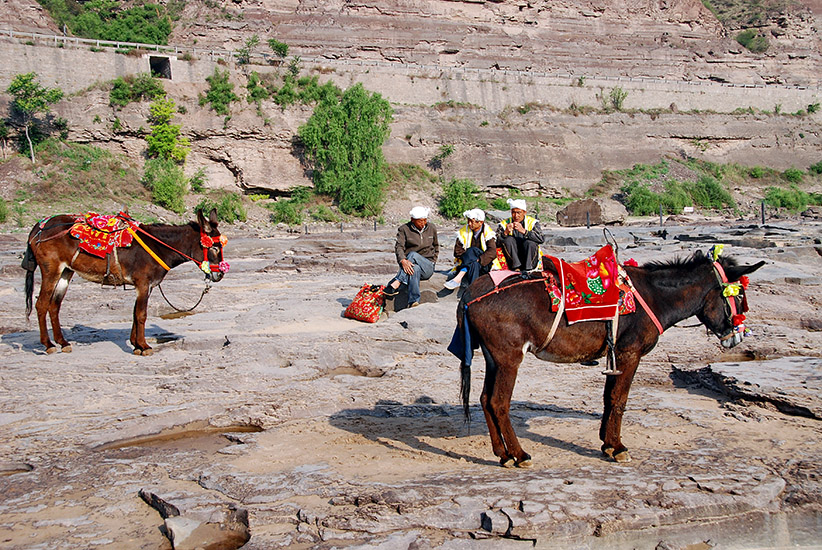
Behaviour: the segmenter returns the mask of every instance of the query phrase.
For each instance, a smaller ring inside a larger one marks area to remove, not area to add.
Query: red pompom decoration
[[[743,289],[747,289],[747,288],[749,284],[749,278],[746,276],[741,276],[739,280],[740,283]]]
[[[736,314],[738,315],[733,315],[732,320],[733,325],[736,326],[742,325],[746,319],[746,316],[743,314]]]
[[[630,258],[624,262],[623,265],[628,266],[636,267],[638,264],[636,260],[632,258]]]

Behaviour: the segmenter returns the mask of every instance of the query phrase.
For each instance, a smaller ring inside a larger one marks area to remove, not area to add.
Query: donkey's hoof
[[[505,468],[512,468],[515,466],[515,462],[513,458],[504,458],[500,460],[500,462],[501,466]]]
[[[614,460],[618,463],[624,463],[631,462],[631,458],[627,450],[624,450],[620,452],[613,455]]]
[[[59,349],[55,346],[51,346],[53,347],[49,347],[46,349],[46,353],[50,355],[56,353],[58,350]]]
[[[72,346],[70,345],[66,345],[61,348],[62,353],[71,353],[72,351]]]
[[[516,463],[516,467],[521,468],[531,468],[533,464],[532,465],[532,461],[529,457],[529,459],[525,459],[521,461]]]
[[[154,351],[152,348],[147,348],[142,351],[142,355],[144,356],[148,356],[153,355]]]
[[[142,350],[138,348],[134,348],[133,353],[133,355],[142,355]]]
[[[609,446],[603,446],[602,449],[602,454],[609,458],[613,458],[614,454],[614,448]]]

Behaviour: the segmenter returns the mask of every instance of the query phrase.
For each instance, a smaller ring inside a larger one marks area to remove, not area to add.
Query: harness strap
[[[664,332],[664,330],[661,324],[656,316],[638,291],[632,285],[632,289],[634,296],[643,308],[652,321],[656,327],[660,335]]]
[[[542,351],[547,347],[554,336],[558,327],[561,318],[564,313],[566,292],[565,285],[561,283],[564,279],[564,267],[561,261],[560,263],[560,278],[561,294],[560,303],[550,330],[543,344],[538,348],[537,353]]]
[[[171,268],[164,262],[159,257],[159,256],[150,249],[130,226],[129,225],[126,229],[133,237],[144,249],[144,250],[168,272]]]

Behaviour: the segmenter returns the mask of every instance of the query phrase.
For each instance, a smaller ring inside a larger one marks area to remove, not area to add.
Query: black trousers
[[[538,254],[539,246],[536,242],[528,240],[524,238],[518,238],[512,235],[502,236],[501,243],[510,270],[531,270],[535,268],[539,259]]]

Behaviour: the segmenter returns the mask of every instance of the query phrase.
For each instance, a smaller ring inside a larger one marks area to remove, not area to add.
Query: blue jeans
[[[408,275],[401,267],[396,277],[399,282],[408,285],[408,301],[409,305],[415,302],[419,302],[421,296],[420,291],[420,280],[427,280],[433,275],[435,264],[428,259],[413,251],[407,254],[406,258],[412,263],[414,270],[413,275]]]
[[[467,271],[461,282],[461,286],[466,288],[481,275],[487,273],[491,270],[492,264],[485,266],[480,265],[479,259],[483,252],[479,247],[471,247],[465,251],[460,258],[462,263],[461,268]]]

